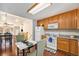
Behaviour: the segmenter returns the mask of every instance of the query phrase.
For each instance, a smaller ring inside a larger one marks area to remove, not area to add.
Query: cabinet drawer
[[[61,42],[68,42],[69,40],[65,38],[58,38],[58,41]]]
[[[70,45],[70,53],[75,54],[73,55],[78,55],[78,41],[74,39],[70,39],[69,43]]]
[[[78,57],[79,55],[79,40],[78,42]]]
[[[61,50],[68,52],[69,52],[69,43],[65,43],[67,42],[63,43],[59,42],[58,45],[58,49]]]

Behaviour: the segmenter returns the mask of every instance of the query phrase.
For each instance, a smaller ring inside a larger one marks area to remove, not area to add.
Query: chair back
[[[5,34],[4,32],[5,39],[8,40],[12,40],[12,34],[8,32],[6,32]]]
[[[19,42],[24,40],[24,35],[16,35],[16,41]]]

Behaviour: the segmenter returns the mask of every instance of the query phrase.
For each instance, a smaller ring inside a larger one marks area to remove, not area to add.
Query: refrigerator
[[[44,28],[42,26],[38,26],[36,27],[35,28],[35,41],[40,42],[38,41],[43,40],[41,38],[43,37],[41,36],[45,34]]]

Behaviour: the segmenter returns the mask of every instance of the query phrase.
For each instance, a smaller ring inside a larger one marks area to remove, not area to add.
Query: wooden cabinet
[[[48,24],[49,22],[49,24],[58,23],[59,16],[57,14],[56,16],[50,17],[49,18]]]
[[[72,55],[78,55],[78,41],[74,39],[61,38],[58,38],[57,41],[57,49],[70,53]]]
[[[40,26],[42,23],[42,21],[40,20],[37,21],[37,26]]]
[[[60,17],[56,16],[51,17],[47,18],[37,21],[37,26],[40,26],[42,23],[44,25],[44,29],[48,29],[48,24],[58,23],[58,18]]]
[[[48,29],[48,21],[49,19],[48,18],[44,20],[44,29]]]
[[[42,20],[38,20],[37,22],[37,26],[39,26],[43,25],[44,29],[47,29],[48,27],[48,18]]]
[[[59,21],[59,29],[76,29],[76,19],[75,18],[76,14],[76,10],[72,10],[74,11],[65,12],[67,13],[60,14]]]
[[[69,39],[69,43],[70,51],[71,54],[78,55],[78,41],[73,39],[71,39],[73,40]]]
[[[79,29],[79,19],[77,19],[77,29]]]
[[[58,23],[59,30],[60,29],[75,29],[79,28],[79,19],[78,21],[79,17],[79,10],[76,9],[68,12],[67,12],[54,16],[49,17],[38,21],[37,24],[37,25],[44,24],[46,30],[47,28],[48,30],[48,24],[54,23]]]
[[[69,40],[68,40],[64,38],[58,38],[57,43],[57,45],[58,49],[66,52],[69,52]]]
[[[66,23],[67,20],[65,20],[64,14],[61,14],[59,17],[59,29],[63,29],[67,28],[67,23],[66,25],[67,21]]]
[[[74,10],[70,12],[71,14],[71,29],[77,29],[77,17],[76,19],[77,15],[77,9]]]
[[[78,57],[79,55],[79,40],[78,42]]]
[[[77,29],[79,29],[79,9],[77,9],[77,17],[76,15],[77,21]]]

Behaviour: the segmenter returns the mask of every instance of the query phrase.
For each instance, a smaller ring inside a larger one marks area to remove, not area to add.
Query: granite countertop
[[[77,36],[71,35],[73,36],[66,35],[68,36],[64,35],[59,35],[58,37],[62,38],[73,39],[78,40],[79,42],[79,36]]]

